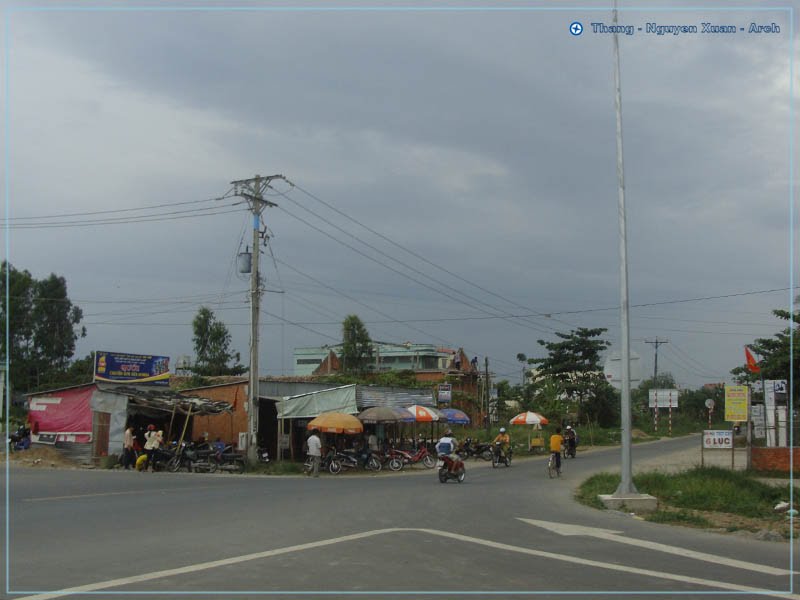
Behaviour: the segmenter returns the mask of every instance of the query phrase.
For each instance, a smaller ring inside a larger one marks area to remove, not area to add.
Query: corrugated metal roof
[[[356,389],[356,401],[359,411],[374,406],[406,407],[415,404],[425,406],[435,406],[435,402],[431,391],[424,389],[414,390],[406,388],[399,388],[364,386],[359,385]]]

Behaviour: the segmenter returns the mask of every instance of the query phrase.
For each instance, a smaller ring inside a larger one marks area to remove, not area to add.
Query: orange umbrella
[[[323,433],[334,433],[355,434],[363,432],[363,425],[355,416],[343,413],[333,412],[329,412],[321,414],[308,423],[307,428],[309,430],[317,429]]]

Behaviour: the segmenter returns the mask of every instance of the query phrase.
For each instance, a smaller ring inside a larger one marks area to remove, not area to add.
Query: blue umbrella
[[[445,416],[448,423],[452,423],[462,425],[470,423],[470,419],[468,415],[462,411],[458,409],[451,408],[439,409]]]

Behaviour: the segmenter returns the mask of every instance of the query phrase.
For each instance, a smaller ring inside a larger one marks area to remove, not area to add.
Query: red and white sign
[[[65,441],[83,443],[91,442],[92,430],[92,412],[90,401],[96,386],[90,385],[78,388],[61,390],[50,396],[34,396],[29,399],[29,410],[28,417],[34,434],[57,434],[57,441]]]

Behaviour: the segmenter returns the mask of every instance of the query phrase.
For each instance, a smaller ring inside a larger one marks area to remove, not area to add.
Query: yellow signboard
[[[749,390],[748,386],[739,385],[733,386],[725,385],[725,421],[734,422],[743,422],[748,420],[749,394]]]

